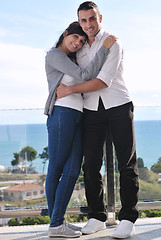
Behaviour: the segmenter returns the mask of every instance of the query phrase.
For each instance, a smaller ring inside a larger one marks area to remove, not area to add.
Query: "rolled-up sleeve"
[[[113,46],[110,48],[110,52],[107,58],[98,75],[97,74],[97,78],[103,81],[109,87],[110,87],[113,79],[114,78],[119,66],[121,60],[123,56],[123,50],[121,44],[119,42],[115,42]]]

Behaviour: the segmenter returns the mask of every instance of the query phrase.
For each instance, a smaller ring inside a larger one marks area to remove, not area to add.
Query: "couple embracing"
[[[133,233],[135,220],[138,218],[138,211],[136,206],[138,199],[139,184],[134,131],[133,112],[134,108],[123,78],[123,49],[116,37],[103,30],[101,26],[102,18],[97,5],[94,2],[88,1],[81,4],[77,10],[78,18],[78,22],[71,23],[67,29],[63,32],[55,46],[47,53],[45,66],[49,90],[49,94],[45,108],[45,114],[48,115],[47,121],[48,137],[49,162],[46,183],[46,193],[50,218],[49,237],[57,237],[72,238],[79,237],[83,234],[91,234],[106,228],[107,213],[103,198],[103,188],[102,177],[100,173],[102,164],[103,150],[104,143],[109,136],[106,132],[110,132],[110,136],[115,147],[120,175],[120,197],[122,206],[119,215],[119,224],[113,232],[111,237],[118,238],[127,238]],[[90,210],[89,215],[89,220],[82,230],[73,225],[65,222],[64,216],[76,182],[80,172],[83,155],[84,159],[83,167],[86,198]]]

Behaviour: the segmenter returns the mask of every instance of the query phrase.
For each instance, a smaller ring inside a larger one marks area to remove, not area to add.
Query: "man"
[[[105,63],[96,78],[84,83],[77,85],[68,87],[64,85],[60,85],[57,92],[58,98],[73,93],[83,93],[84,99],[83,139],[85,162],[83,168],[87,202],[90,209],[88,222],[84,228],[82,228],[82,233],[86,234],[90,234],[106,228],[106,211],[103,199],[103,187],[102,178],[100,171],[102,165],[103,147],[105,140],[109,137],[105,135],[109,129],[113,141],[118,161],[118,166],[120,173],[120,195],[122,207],[119,213],[119,217],[120,223],[111,235],[116,238],[128,238],[133,232],[133,225],[138,217],[138,211],[136,207],[138,199],[139,184],[138,179],[138,173],[136,155],[136,149],[134,136],[133,115],[133,105],[126,88],[123,78],[123,68],[122,64],[123,58],[123,49],[118,41],[110,48],[110,52]],[[102,16],[94,2],[88,1],[81,4],[78,9],[78,18],[81,26],[88,36],[88,41],[78,53],[77,60],[80,66],[85,67],[94,56],[99,48],[102,46],[103,41],[109,34],[101,29]]]

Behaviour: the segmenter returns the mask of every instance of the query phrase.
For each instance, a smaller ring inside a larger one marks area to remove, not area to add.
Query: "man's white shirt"
[[[123,49],[120,42],[116,41],[110,49],[110,53],[108,54],[107,59],[100,71],[96,77],[100,79],[107,84],[108,87],[97,91],[83,94],[84,100],[84,108],[97,111],[99,101],[99,97],[101,97],[106,110],[111,108],[122,105],[131,101],[129,94],[124,82],[123,75]],[[101,29],[100,32],[96,36],[94,41],[91,47],[86,42],[81,50],[77,52],[77,60],[78,64],[82,67],[86,67],[91,60],[92,60],[96,53],[102,45],[105,39],[109,34]]]

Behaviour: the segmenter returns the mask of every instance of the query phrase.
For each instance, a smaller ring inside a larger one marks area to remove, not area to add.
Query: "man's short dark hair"
[[[81,10],[85,10],[94,9],[94,7],[97,11],[99,15],[100,15],[100,14],[97,4],[93,3],[95,2],[89,1],[85,1],[87,2],[83,2],[82,5],[81,3],[77,11],[78,18],[79,16],[79,11]]]

